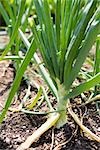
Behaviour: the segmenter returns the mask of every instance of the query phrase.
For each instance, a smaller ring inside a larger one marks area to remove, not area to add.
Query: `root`
[[[56,150],[60,150],[62,146],[63,146],[70,142],[74,135],[75,136],[76,135],[78,128],[78,126],[77,126],[74,132],[68,140],[58,145],[53,149]]]
[[[100,142],[100,137],[99,137],[89,130],[88,128],[83,125],[77,116],[72,110],[69,106],[68,110],[70,114],[73,118],[75,121],[86,134],[94,140],[98,142]]]
[[[52,113],[45,123],[41,125],[41,127],[36,130],[32,135],[27,138],[25,142],[20,145],[17,149],[18,150],[23,150],[28,149],[31,145],[33,143],[37,141],[44,132],[45,132],[50,128],[56,124],[60,117],[60,113],[56,112],[54,113]],[[73,118],[75,121],[86,134],[94,140],[98,142],[100,142],[100,137],[99,137],[92,132],[86,127],[84,126],[78,117],[69,106],[68,109],[68,110],[70,114]],[[64,143],[59,146],[63,146],[61,145],[65,144],[68,142],[69,142],[70,138],[68,141]]]
[[[82,106],[86,105],[95,101],[100,100],[100,94],[96,95],[96,96],[92,98],[87,100],[84,104],[80,105]]]
[[[51,145],[50,150],[53,150],[54,140],[54,128],[52,128],[52,141]]]
[[[42,125],[41,126],[41,127],[36,130],[32,135],[27,138],[25,142],[20,145],[17,149],[18,150],[24,150],[29,148],[33,142],[34,142],[40,138],[40,136],[50,128],[55,125],[60,116],[60,114],[59,113],[55,113],[51,115],[50,116],[46,122]]]

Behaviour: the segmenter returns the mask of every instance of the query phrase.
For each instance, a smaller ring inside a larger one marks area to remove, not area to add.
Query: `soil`
[[[100,143],[93,141],[82,132],[78,126],[73,120],[69,114],[68,115],[68,123],[63,127],[59,129],[54,128],[50,129],[45,133],[41,136],[39,140],[31,145],[31,148],[27,149],[29,150],[99,150],[100,148]],[[45,115],[32,115],[26,114],[22,112],[16,112],[8,111],[6,119],[3,122],[0,126],[0,150],[16,150],[16,149],[21,143],[25,141],[26,138],[30,135],[47,120]],[[98,114],[96,109],[95,104],[89,104],[87,109],[87,106],[79,107],[79,105],[82,101],[80,97],[78,97],[73,100],[71,100],[73,107],[74,112],[78,114],[82,119],[82,115],[83,117],[83,124],[85,125],[93,132],[97,135],[100,136],[100,118]],[[8,61],[4,61],[0,62],[0,110],[2,110],[2,107],[7,97],[14,78],[14,69],[12,63]],[[18,105],[20,102],[21,98],[23,98],[25,94],[25,90],[27,89],[27,85],[23,82],[20,87],[18,99],[18,101],[14,100],[12,107],[16,107],[16,103]],[[31,96],[34,96],[36,92],[36,89],[32,88],[31,89]],[[44,111],[46,109],[45,103],[42,107]],[[62,144],[62,146],[59,145]],[[52,95],[51,98],[52,100]]]

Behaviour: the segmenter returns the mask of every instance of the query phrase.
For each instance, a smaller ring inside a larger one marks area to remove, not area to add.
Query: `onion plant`
[[[26,141],[27,145],[21,145],[22,150],[29,147],[32,142],[31,138],[35,140],[48,129],[54,125],[57,127],[61,127],[67,122],[66,115],[68,109],[68,105],[69,99],[74,97],[78,95],[96,85],[100,83],[100,72],[99,72],[91,78],[73,89],[72,88],[73,83],[77,77],[80,70],[90,50],[95,42],[97,36],[100,32],[100,21],[97,16],[98,16],[99,12],[97,8],[99,2],[96,0],[87,1],[83,4],[84,0],[80,1],[81,0],[55,0],[55,13],[52,19],[51,11],[47,0],[34,0],[36,12],[38,19],[38,23],[33,19],[31,22],[31,27],[33,34],[33,38],[31,44],[27,41],[22,31],[20,29],[19,31],[21,38],[28,49],[27,54],[26,52],[25,58],[22,62],[18,70],[12,87],[7,100],[4,108],[1,113],[0,118],[1,123],[8,109],[17,90],[20,84],[21,79],[32,57],[34,57],[35,60],[39,65],[40,72],[41,72],[43,77],[47,83],[53,93],[57,99],[57,108],[53,109],[54,113],[52,113],[46,123],[41,126],[37,132],[31,137]],[[39,49],[43,60],[43,64],[39,64],[40,63],[40,62],[35,52],[36,49]],[[46,72],[45,68],[48,70]]]
[[[50,76],[58,92],[58,97],[57,102],[58,100],[58,105],[57,109],[60,113],[60,117],[57,123],[58,127],[62,126],[66,121],[66,110],[67,98],[68,96],[73,82],[77,76],[81,68],[82,64],[83,64],[88,53],[94,43],[98,33],[99,33],[100,27],[100,20],[96,20],[96,15],[98,14],[97,7],[97,1],[93,1],[87,2],[86,6],[82,6],[80,1],[79,0],[65,1],[57,0],[56,3],[55,19],[54,23],[51,17],[50,9],[47,1],[42,1],[34,0],[35,5],[39,23],[39,27],[36,26],[35,21],[33,21],[33,24],[32,29],[36,44],[40,50],[45,66],[48,70],[50,74]],[[76,88],[71,94],[72,95],[76,93],[80,93],[88,87],[88,82],[86,82],[83,87],[83,84]],[[96,74],[98,75],[97,82],[100,82],[100,74]],[[92,86],[92,82],[90,80],[89,83],[91,82],[91,86]]]
[[[9,44],[8,44],[3,52],[1,57],[0,60],[5,59],[3,58],[10,50],[11,55],[13,55],[17,56],[16,57],[18,61],[18,59],[20,48],[21,50],[21,43],[22,45],[20,38],[18,34],[18,30],[19,26],[22,30],[23,31],[25,31],[28,25],[28,18],[33,5],[33,1],[30,1],[27,8],[27,2],[26,0],[22,1],[18,0],[18,1],[15,0],[11,2],[11,1],[6,0],[4,1],[0,1],[0,13],[2,16],[5,22],[5,24],[7,27],[7,31],[8,35],[10,38]],[[10,59],[12,58],[10,57],[12,56],[8,57]],[[17,64],[18,62],[17,60]],[[20,62],[19,60],[19,64]],[[12,57],[13,59],[13,56]],[[6,60],[6,57],[5,58]],[[19,59],[20,60],[20,57]]]

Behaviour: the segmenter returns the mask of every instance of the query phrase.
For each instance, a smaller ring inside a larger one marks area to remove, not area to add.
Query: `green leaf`
[[[11,20],[13,21],[11,23],[13,27],[15,25],[15,21],[16,19],[13,12],[11,5],[9,1],[5,0],[4,3],[5,8],[9,15]]]
[[[66,100],[70,98],[75,98],[73,97],[77,96],[83,92],[88,90],[94,86],[100,83],[100,73],[97,74],[93,77],[84,83],[80,84],[79,86],[75,87],[76,88],[71,91],[73,92],[70,92],[67,96],[66,95],[64,99]]]
[[[13,84],[11,88],[11,91],[10,92],[7,100],[3,110],[2,111],[1,115],[0,116],[0,122],[2,122],[4,117],[5,117],[7,111],[10,106],[15,94],[17,91],[19,87],[21,80],[26,69],[28,65],[31,60],[31,58],[32,58],[34,53],[36,49],[36,45],[34,40],[32,40],[32,42],[29,48],[28,49],[28,50],[24,59],[21,65],[16,74],[16,76],[14,80]]]
[[[9,42],[9,43],[6,48],[2,54],[2,56],[0,58],[1,61],[6,54],[7,54],[15,39],[17,35],[19,26],[20,26],[21,21],[22,17],[25,7],[25,1],[22,0],[19,7],[19,11],[18,16],[16,21],[15,26],[12,33],[11,38]]]
[[[30,104],[26,107],[30,110],[33,109],[33,108],[36,104],[40,98],[40,97],[42,94],[42,88],[40,87],[36,96],[32,101],[31,104]]]
[[[5,9],[0,1],[0,12],[2,15],[6,24],[9,25],[9,17],[6,11],[5,10]]]
[[[94,69],[94,73],[93,71],[94,75],[100,72],[100,40],[97,40],[96,43],[96,52],[95,56]],[[99,91],[100,87],[100,84],[95,86],[94,94],[97,95],[95,94],[100,93],[100,89]]]
[[[61,14],[61,0],[57,0],[56,5],[56,19],[55,17],[56,23],[56,30],[57,44],[57,48],[59,52],[60,50],[60,28]]]
[[[95,59],[94,70],[94,74],[96,74],[100,72],[100,40],[97,40],[96,45],[96,52]]]
[[[70,46],[69,44],[68,50],[66,54],[66,58],[65,62],[66,61],[64,69],[64,83],[66,87],[67,89],[69,85],[68,83],[70,79],[70,76],[73,63],[74,62],[78,52],[79,52],[79,48],[81,45],[82,41],[84,38],[86,29],[89,22],[91,18],[94,13],[94,11],[96,8],[96,6],[97,0],[93,1],[95,0],[91,0],[86,6],[86,8],[84,9],[82,18],[77,26],[76,30],[73,32],[75,32],[72,38],[71,39]]]
[[[51,78],[50,79],[50,75],[47,71],[43,65],[42,63],[41,65],[41,61],[36,53],[35,52],[33,56],[34,58],[34,59],[38,65],[39,67],[40,72],[43,78],[46,82],[49,87],[55,96],[56,96],[57,100],[59,99],[58,96],[57,90]],[[21,30],[19,28],[19,32],[20,36],[26,47],[27,48],[31,47],[30,46],[30,43],[29,42]]]
[[[41,22],[41,24],[39,24],[43,26],[42,31],[44,30],[47,35],[48,36],[44,36],[47,37],[48,44],[49,46],[50,56],[48,55],[50,57],[53,64],[53,69],[57,77],[59,76],[59,70],[57,58],[57,47],[55,41],[55,36],[54,32],[53,23],[51,17],[50,9],[48,4],[47,0],[43,1],[35,0],[34,2],[36,7],[36,11],[38,16],[39,22]],[[46,47],[44,50],[46,51]],[[48,68],[50,67],[48,66],[47,66]],[[41,15],[40,13],[41,11]]]
[[[92,47],[92,46],[94,43],[97,36],[98,32],[100,29],[100,22],[98,21],[94,23],[89,30],[85,39],[82,47],[79,52],[74,65],[71,71],[69,79],[67,82],[66,88],[67,86],[69,88],[72,83],[75,79],[82,66],[82,65],[84,62],[89,51]]]
[[[24,32],[27,27],[28,23],[28,18],[30,15],[32,8],[33,4],[33,0],[30,0],[30,4],[28,8],[26,10],[23,16],[21,28],[23,32]]]
[[[69,44],[70,39],[72,31],[73,17],[76,13],[77,11],[76,12],[78,4],[78,0],[73,1],[75,2],[69,0],[68,2],[70,3],[68,4],[73,6],[69,6],[70,8],[69,12],[65,12],[68,13],[70,13],[68,17],[67,27],[66,25],[64,31],[64,36],[62,40],[62,43],[65,44],[61,46],[61,60],[60,65],[61,63],[60,68],[60,76],[63,81],[64,71],[65,60],[65,56],[67,49],[67,48]]]

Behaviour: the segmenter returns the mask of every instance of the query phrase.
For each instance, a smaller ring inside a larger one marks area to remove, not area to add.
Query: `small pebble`
[[[26,130],[27,133],[29,133],[29,130]]]
[[[16,137],[16,135],[11,136],[13,137],[14,140]]]
[[[25,127],[27,126],[22,126],[23,129],[27,128]]]
[[[6,143],[10,144],[10,140],[7,136],[5,140],[6,142]]]

